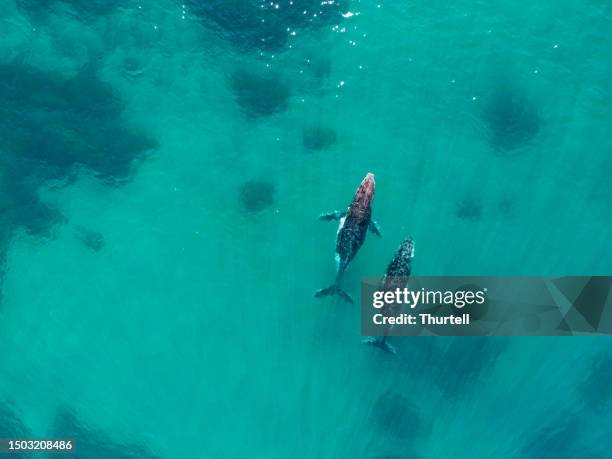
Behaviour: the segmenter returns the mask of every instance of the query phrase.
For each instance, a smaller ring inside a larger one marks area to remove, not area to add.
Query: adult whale
[[[398,288],[402,289],[407,285],[412,269],[412,260],[414,256],[414,242],[411,237],[407,237],[400,245],[396,251],[392,260],[388,266],[384,277],[381,283],[381,291],[388,291],[395,292]],[[393,325],[386,325],[384,336],[380,337],[369,337],[363,340],[363,344],[371,344],[391,353],[396,354],[395,348],[387,342],[388,334]],[[395,316],[399,313],[400,305],[396,304],[389,304],[383,308],[382,313],[386,316]]]
[[[375,191],[375,182],[373,173],[368,173],[359,186],[346,212],[335,211],[327,214],[323,214],[319,218],[323,220],[336,220],[340,222],[337,233],[336,252],[337,271],[334,284],[315,293],[316,298],[336,294],[349,302],[353,303],[352,299],[340,286],[341,279],[348,266],[364,242],[368,229],[381,237],[377,224],[371,220],[371,206]]]

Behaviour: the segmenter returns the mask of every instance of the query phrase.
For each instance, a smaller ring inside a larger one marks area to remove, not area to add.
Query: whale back
[[[396,289],[405,287],[408,282],[411,271],[412,258],[414,257],[414,241],[409,237],[401,243],[396,251],[392,260],[388,266],[385,277],[383,281],[383,289],[387,291],[392,291]]]
[[[336,251],[339,257],[339,262],[338,273],[341,274],[348,265],[364,242],[366,237],[371,218],[371,206],[374,195],[375,185],[373,174],[368,173],[359,186],[355,193],[352,201],[347,210],[346,216],[340,225],[337,237]]]

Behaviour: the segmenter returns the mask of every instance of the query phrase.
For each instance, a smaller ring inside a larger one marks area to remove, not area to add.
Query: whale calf
[[[371,220],[371,206],[375,191],[375,182],[373,173],[368,173],[359,186],[346,212],[335,211],[327,214],[323,214],[319,218],[323,220],[336,220],[340,222],[337,233],[336,252],[337,271],[334,284],[315,293],[316,298],[336,294],[352,304],[352,299],[340,286],[341,279],[348,266],[364,242],[368,229],[381,237],[380,231],[376,223]]]
[[[414,242],[411,237],[407,237],[400,245],[396,251],[392,260],[388,266],[384,277],[381,283],[381,291],[396,291],[397,288],[402,289],[407,285],[411,272],[412,266],[412,260],[414,256]],[[373,345],[393,354],[397,354],[395,348],[387,342],[388,333],[393,325],[387,325],[385,329],[385,334],[381,337],[369,337],[364,339],[363,343]],[[382,309],[382,313],[386,316],[394,316],[398,314],[400,308],[400,304],[388,304]]]

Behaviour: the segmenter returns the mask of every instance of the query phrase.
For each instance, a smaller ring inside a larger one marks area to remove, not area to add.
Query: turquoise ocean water
[[[603,1],[518,2],[360,1],[333,2],[157,1],[0,0],[0,250],[2,286],[0,316],[0,436],[66,436],[77,438],[76,457],[89,458],[559,458],[606,458],[612,455],[612,344],[609,338],[396,338],[397,358],[360,345],[359,308],[333,299],[315,300],[312,292],[332,282],[336,225],[317,221],[318,214],[346,206],[363,175],[372,171],[378,181],[373,213],[382,228],[383,239],[369,237],[345,276],[344,287],[357,298],[360,277],[381,275],[398,243],[409,233],[416,240],[415,275],[607,275],[611,274],[612,156],[612,5]]]

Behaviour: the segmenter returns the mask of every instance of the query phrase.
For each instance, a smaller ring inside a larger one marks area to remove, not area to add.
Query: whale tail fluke
[[[315,297],[320,298],[325,296],[334,295],[338,295],[346,301],[350,303],[354,303],[353,299],[343,290],[336,284],[328,287],[317,291],[315,294]]]
[[[365,338],[362,342],[364,344],[368,344],[379,348],[393,355],[397,354],[396,348],[388,343],[385,336],[381,338],[375,337],[369,337]]]

